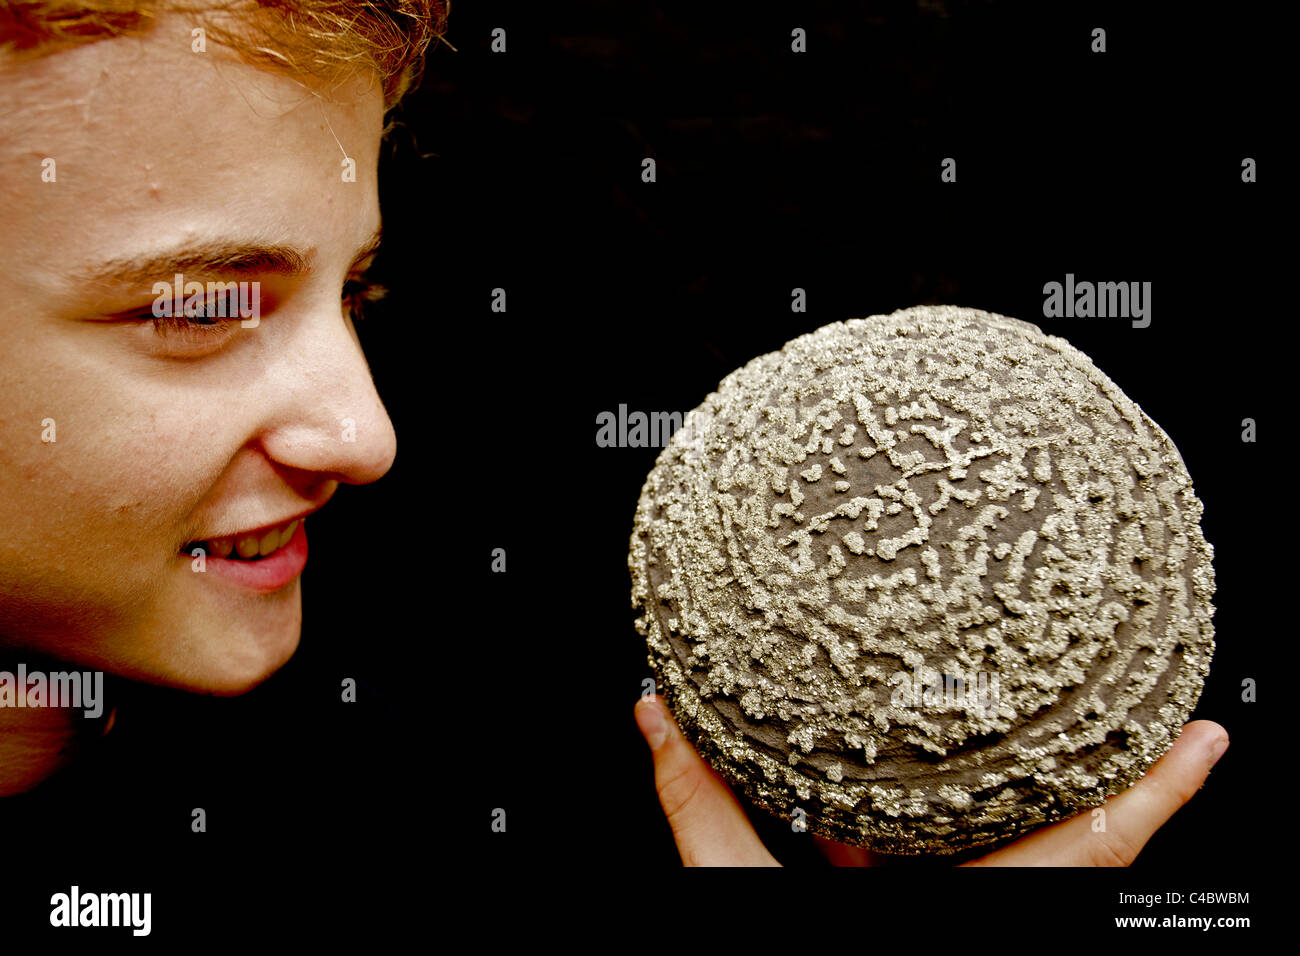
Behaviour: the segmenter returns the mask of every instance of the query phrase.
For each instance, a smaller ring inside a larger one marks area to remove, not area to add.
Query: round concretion
[[[745,365],[689,413],[647,477],[637,507],[629,560],[637,620],[660,691],[700,753],[748,800],[825,837],[892,854],[949,853],[995,842],[1093,807],[1131,785],[1168,750],[1198,700],[1213,652],[1213,551],[1198,527],[1202,510],[1181,457],[1166,433],[1076,348],[1026,322],[963,307],[918,307],[823,327]]]

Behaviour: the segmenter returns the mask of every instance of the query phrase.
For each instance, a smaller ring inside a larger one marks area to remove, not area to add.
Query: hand
[[[962,866],[1126,866],[1131,864],[1153,833],[1196,793],[1229,742],[1225,729],[1212,721],[1200,720],[1186,724],[1173,747],[1131,788],[1106,800],[1106,832],[1093,832],[1091,810],[1035,831]],[[656,788],[683,862],[686,866],[781,866],[764,847],[730,788],[682,735],[661,699],[655,694],[637,703],[634,716],[653,753]],[[881,865],[888,857],[860,848],[814,837],[829,860],[836,865]]]

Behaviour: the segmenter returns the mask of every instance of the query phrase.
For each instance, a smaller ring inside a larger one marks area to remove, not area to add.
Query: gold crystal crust
[[[1029,323],[971,308],[923,307],[828,325],[734,371],[691,413],[658,458],[640,493],[630,547],[632,602],[657,682],[685,735],[733,787],[754,803],[832,839],[894,854],[949,853],[990,844],[1093,807],[1134,783],[1172,744],[1199,697],[1213,652],[1213,550],[1199,529],[1202,506],[1170,437],[1080,351]]]

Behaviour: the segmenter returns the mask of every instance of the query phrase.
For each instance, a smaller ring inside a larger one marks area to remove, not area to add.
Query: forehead
[[[241,63],[234,54],[209,41],[206,53],[192,51],[191,22],[169,15],[144,35],[98,41],[35,58],[0,61],[0,183],[9,225],[0,241],[10,260],[19,255],[34,270],[123,246],[140,247],[186,241],[218,230],[225,235],[242,232],[301,246],[354,245],[371,234],[379,221],[375,171],[383,118],[383,98],[378,78],[365,70],[348,83],[326,89],[285,72]],[[355,160],[355,182],[342,176],[344,158]],[[54,182],[41,178],[53,160]]]

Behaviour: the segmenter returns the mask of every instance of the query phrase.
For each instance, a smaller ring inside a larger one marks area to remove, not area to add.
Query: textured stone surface
[[[752,801],[789,820],[802,809],[811,832],[889,853],[948,853],[993,842],[1079,812],[1128,787],[1168,750],[1198,699],[1213,651],[1213,552],[1198,528],[1202,508],[1170,438],[1077,349],[1025,322],[962,307],[921,307],[825,326],[732,373],[686,419],[644,482],[628,556],[638,621],[659,686],[687,736],[729,782]]]

